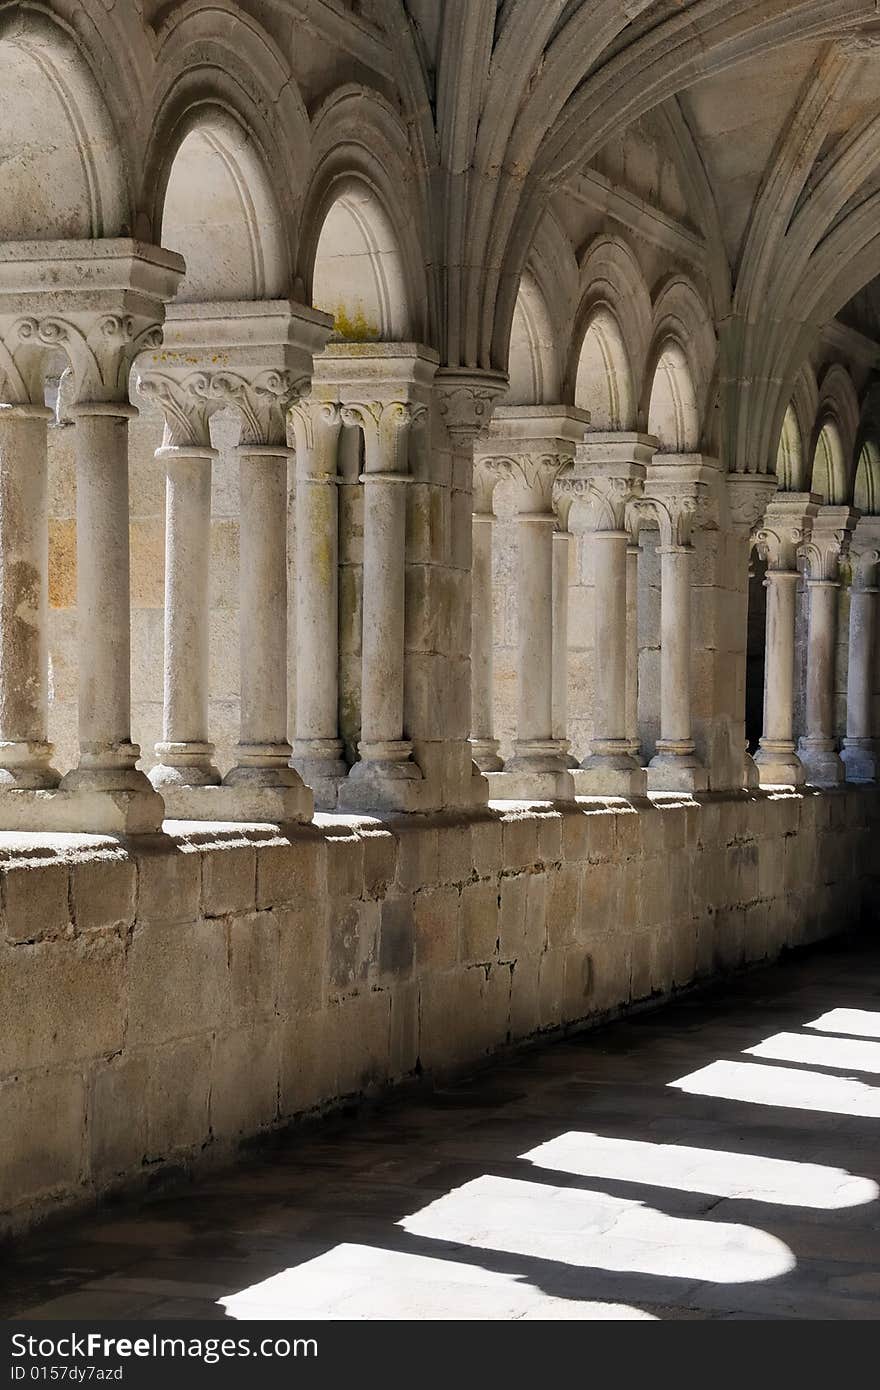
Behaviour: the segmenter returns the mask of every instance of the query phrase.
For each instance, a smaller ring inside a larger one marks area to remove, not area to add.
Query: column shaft
[[[876,662],[876,638],[878,589],[874,587],[854,588],[850,594],[846,735],[842,756],[848,781],[875,781],[877,776],[879,759],[873,716],[874,674]]]
[[[296,621],[297,643],[296,739],[297,759],[323,758],[328,761],[327,773],[344,774],[338,730],[338,497],[335,477],[314,477],[298,469],[296,488]]]
[[[518,558],[518,667],[517,672],[518,706],[516,757],[511,764],[523,757],[533,758],[552,757],[554,768],[558,766],[558,750],[552,740],[553,529],[555,519],[552,513],[522,513],[517,519]]]
[[[657,547],[661,558],[661,582],[660,735],[656,745],[656,753],[649,766],[648,787],[654,791],[679,790],[704,790],[707,784],[707,775],[695,754],[691,720],[691,580],[692,546],[671,544]]]
[[[43,406],[22,405],[0,407],[0,786],[30,788],[57,786],[58,776],[49,765],[51,750],[48,740],[48,531],[47,508],[47,421],[52,412]]]
[[[241,729],[238,749],[239,765],[225,780],[231,784],[245,777],[270,784],[279,780],[286,785],[285,773],[291,750],[287,741],[286,662],[286,466],[289,450],[255,444],[240,447],[240,613]]]
[[[839,585],[836,581],[824,579],[809,579],[807,583],[809,608],[806,686],[805,732],[799,743],[799,754],[807,772],[807,780],[817,785],[833,785],[843,780],[843,766],[835,748],[833,725],[833,693],[835,658],[836,622]]]
[[[623,753],[626,740],[626,554],[628,535],[625,531],[598,531],[593,534],[595,550],[594,610],[595,622],[594,662],[597,676],[594,703],[594,733],[592,744],[595,753]]]
[[[494,513],[474,513],[472,519],[472,613],[471,636],[471,743],[474,760],[482,772],[501,770],[502,762],[498,754],[498,742],[494,735],[494,633],[493,610],[493,537],[495,518]]]
[[[409,753],[408,745],[403,749],[404,604],[405,596],[406,474],[364,473],[364,552],[361,738],[360,750],[362,759],[382,761]]]
[[[553,629],[552,634],[553,656],[552,687],[552,735],[559,748],[562,759],[569,766],[577,766],[576,760],[569,755],[570,743],[568,733],[568,624],[570,532],[556,529],[553,534]]]
[[[761,741],[762,749],[773,744],[772,752],[794,751],[793,732],[793,711],[796,595],[798,575],[793,572],[769,570],[764,581],[767,594],[765,658],[764,729]]]
[[[640,550],[638,544],[628,544],[626,554],[626,733],[630,753],[637,758],[640,750],[638,715],[638,675],[639,653],[638,616],[638,570]]]
[[[219,774],[212,764],[213,745],[209,741],[209,579],[211,544],[211,490],[212,460],[217,451],[205,446],[168,446],[158,449],[156,459],[166,463],[166,485],[163,741],[155,747],[159,762],[150,775],[154,786],[198,786],[219,784]]]

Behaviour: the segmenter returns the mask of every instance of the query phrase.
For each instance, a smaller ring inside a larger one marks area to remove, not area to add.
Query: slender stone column
[[[692,731],[691,704],[691,599],[693,548],[691,541],[692,524],[705,485],[696,476],[688,478],[685,465],[651,465],[646,489],[651,495],[636,507],[654,515],[660,528],[661,585],[660,730],[655,756],[648,765],[648,790],[653,792],[706,790],[708,775],[696,754]]]
[[[490,774],[493,796],[571,798],[575,788],[570,775],[567,739],[556,736],[554,725],[554,537],[557,521],[553,503],[554,481],[570,464],[577,441],[582,438],[589,420],[587,412],[557,405],[536,407],[498,407],[484,438],[475,447],[478,468],[491,470],[494,477],[507,475],[517,483],[517,575],[518,599],[517,724],[513,755],[506,763],[503,774]]]
[[[491,489],[487,510],[474,511],[472,521],[472,614],[471,637],[471,745],[474,761],[481,772],[499,771],[503,765],[498,753],[499,744],[494,735],[494,633],[493,610],[493,535],[496,518],[491,508]],[[480,489],[475,487],[475,493],[480,497]]]
[[[52,412],[42,405],[23,404],[0,405],[0,788],[37,789],[57,786],[59,778],[50,764],[52,749],[48,739],[48,531],[47,508],[47,422]]]
[[[206,378],[187,367],[180,373],[138,371],[138,393],[164,410],[166,432],[155,459],[166,470],[163,739],[155,747],[157,763],[149,775],[156,789],[216,786],[221,778],[212,760],[215,746],[209,740],[209,574],[211,547],[211,497],[212,463],[218,452],[210,445],[209,422],[212,406],[205,393]]]
[[[519,512],[517,519],[518,649],[517,672],[517,738],[514,745],[514,756],[508,763],[508,771],[561,771],[559,760],[560,750],[552,735],[553,615],[553,539],[555,516],[553,511]]]
[[[639,654],[638,617],[638,573],[640,546],[630,538],[626,554],[626,735],[629,751],[636,762],[640,762],[640,744],[638,720],[638,676]]]
[[[136,766],[140,751],[131,739],[128,460],[128,419],[137,412],[127,402],[129,371],[140,349],[160,342],[165,303],[173,296],[185,268],[181,256],[126,238],[87,241],[23,243],[19,266],[15,242],[6,244],[0,281],[0,333],[4,376],[13,384],[13,400],[42,405],[47,353],[63,352],[68,359],[77,474],[77,604],[79,761],[54,790],[29,798],[21,782],[2,799],[0,822],[3,828],[130,834],[159,830],[164,814],[163,801]],[[38,737],[23,739],[13,726],[8,744],[34,743],[30,784],[55,782],[35,769],[46,766],[43,669],[45,596],[45,417],[32,437],[28,511],[32,528],[21,561],[36,568],[30,600],[36,637],[25,660],[32,670],[13,675],[9,651],[3,650],[4,679],[21,679],[14,723],[30,708],[28,719]],[[18,621],[28,625],[24,590],[17,607]],[[11,493],[3,501],[11,521]],[[20,761],[21,748],[6,760]],[[4,570],[4,600],[10,595]]]
[[[349,777],[375,785],[381,781],[419,779],[419,768],[411,761],[412,743],[403,737],[403,712],[406,509],[405,486],[409,481],[407,446],[414,415],[424,413],[407,402],[395,401],[383,405],[343,405],[342,420],[347,425],[359,424],[364,431],[366,471],[360,477],[364,487],[364,542],[363,621],[360,761],[351,772]]]
[[[851,546],[853,579],[850,595],[846,733],[841,754],[846,771],[846,780],[853,782],[876,782],[880,769],[880,748],[873,711],[875,675],[877,664],[877,612],[880,572],[880,517],[864,515],[856,525]]]
[[[159,829],[165,808],[144,774],[135,767],[141,752],[130,736],[130,608],[128,420],[138,412],[125,402],[84,402],[72,408],[76,428],[77,526],[77,578],[79,766],[62,779],[61,788],[82,793],[108,793],[125,801],[138,801],[139,813],[130,807],[133,821],[127,828],[144,831]]]
[[[646,789],[646,775],[631,754],[627,714],[628,615],[627,610],[627,553],[631,540],[627,519],[635,499],[641,495],[647,466],[658,444],[654,437],[622,432],[598,432],[589,434],[577,448],[568,490],[590,502],[590,521],[594,551],[594,660],[596,673],[591,750],[576,779],[578,792],[603,795],[643,795]]]
[[[845,770],[836,748],[834,729],[834,677],[840,555],[846,552],[856,516],[848,507],[822,506],[813,521],[810,539],[801,547],[807,563],[808,616],[805,731],[799,742],[798,751],[810,784],[822,786],[834,786],[844,781]]]
[[[797,561],[798,548],[809,534],[812,518],[817,514],[819,498],[808,494],[777,493],[768,507],[763,524],[756,537],[759,552],[768,565],[765,582],[767,592],[764,709],[763,731],[755,758],[761,786],[801,786],[807,778],[803,765],[795,750],[794,727],[795,622],[798,578]]]
[[[339,537],[337,453],[341,424],[339,406],[331,401],[306,402],[292,410],[296,439],[295,551],[297,648],[299,662],[296,695],[295,738],[291,763],[315,792],[317,805],[332,809],[336,805],[339,781],[348,774],[339,729]]]
[[[559,748],[562,761],[569,769],[579,767],[578,761],[570,754],[570,741],[568,735],[568,630],[569,564],[571,533],[564,527],[561,509],[556,528],[553,534],[552,657],[552,739]]]
[[[735,723],[731,727],[731,758],[735,761],[737,742],[742,748],[742,771],[739,785],[748,788],[758,787],[760,780],[760,772],[747,746],[745,719],[746,713],[744,696],[748,655],[749,580],[753,544],[756,538],[755,529],[764,516],[768,501],[775,491],[776,483],[775,476],[735,473],[726,475],[727,512],[734,544],[729,551],[728,573],[717,577],[722,579],[738,612],[738,618],[729,655],[733,660],[735,671],[735,688],[743,691],[743,698],[735,712]]]

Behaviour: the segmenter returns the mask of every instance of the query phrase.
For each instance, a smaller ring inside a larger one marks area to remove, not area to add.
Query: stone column
[[[493,535],[496,518],[493,509],[493,492],[500,475],[489,459],[478,459],[474,469],[474,494],[475,508],[472,519],[472,612],[471,635],[471,746],[474,761],[481,772],[501,771],[503,764],[498,752],[499,744],[494,735],[494,615],[493,592]]]
[[[502,781],[492,784],[492,796],[571,798],[575,788],[568,769],[567,740],[555,737],[553,697],[554,653],[553,553],[556,518],[553,503],[554,481],[570,463],[576,443],[583,435],[589,420],[587,412],[564,406],[508,407],[497,407],[486,436],[475,448],[481,466],[514,478],[518,488],[517,539],[518,631],[517,690],[517,725],[513,756],[506,762]]]
[[[640,546],[631,533],[626,553],[626,734],[630,754],[637,764],[641,762],[638,718],[639,654],[638,613],[638,573]]]
[[[756,538],[759,552],[768,565],[765,581],[767,593],[764,708],[763,731],[755,758],[760,786],[802,786],[806,777],[803,765],[795,750],[794,725],[795,626],[798,574],[797,563],[798,549],[808,534],[820,500],[810,494],[779,493],[772,499]]]
[[[579,765],[574,757],[570,755],[570,741],[568,735],[568,625],[569,573],[571,534],[563,523],[560,509],[556,508],[559,513],[556,529],[553,534],[552,635],[552,737],[560,750],[560,756],[569,770]]]
[[[412,743],[404,737],[404,632],[406,509],[405,488],[410,479],[407,454],[410,428],[426,411],[405,401],[363,404],[346,403],[342,409],[343,423],[362,427],[365,444],[365,470],[360,480],[364,487],[364,566],[360,761],[352,769],[348,778],[361,785],[374,805],[381,805],[389,792],[389,783],[418,780],[421,772],[412,760]]]
[[[77,492],[76,496],[79,766],[62,779],[61,788],[81,794],[84,820],[93,828],[144,831],[160,829],[165,807],[143,772],[135,768],[141,752],[130,736],[130,575],[129,548],[128,421],[137,411],[126,402],[82,401],[74,407]],[[109,812],[114,805],[120,816],[102,816],[99,805]]]
[[[595,669],[594,730],[589,753],[575,782],[579,793],[602,795],[644,795],[647,777],[630,752],[631,731],[627,723],[628,624],[627,619],[627,552],[632,538],[627,523],[629,509],[642,491],[648,464],[658,444],[653,437],[621,432],[595,432],[578,445],[570,484],[589,502],[594,555],[594,657]]]
[[[333,810],[337,801],[339,783],[348,773],[339,732],[339,539],[337,451],[342,420],[337,403],[315,399],[296,407],[292,413],[296,437],[295,551],[297,648],[299,661],[296,694],[296,714],[292,764],[315,793],[317,806]]]
[[[47,506],[47,422],[52,412],[43,405],[26,402],[0,405],[0,791],[10,788],[30,790],[55,787],[60,779],[50,764],[52,751],[48,738],[48,529]]]
[[[852,576],[850,595],[846,735],[841,753],[847,782],[876,783],[880,767],[880,746],[874,716],[874,690],[877,665],[877,613],[880,573],[880,517],[869,515],[861,518],[856,525],[851,545]]]
[[[648,765],[648,791],[654,792],[706,790],[709,776],[695,753],[691,715],[691,660],[692,654],[691,597],[693,549],[691,533],[697,505],[706,485],[686,466],[660,463],[649,467],[645,501],[637,503],[637,510],[654,514],[660,529],[661,583],[660,732],[654,757]]]
[[[775,476],[736,473],[726,475],[727,511],[733,539],[732,554],[727,583],[738,611],[736,628],[733,635],[733,649],[730,654],[734,661],[737,674],[736,689],[743,692],[742,702],[736,713],[736,737],[741,739],[743,751],[741,786],[751,788],[759,786],[760,775],[756,762],[748,750],[745,734],[745,693],[748,640],[748,608],[750,561],[756,526],[763,517],[768,500],[776,490]]]
[[[163,801],[136,765],[140,751],[130,738],[129,508],[128,503],[128,420],[136,412],[127,400],[129,371],[140,349],[160,342],[164,305],[174,294],[185,267],[181,256],[122,238],[23,244],[22,264],[16,265],[15,243],[8,244],[0,280],[0,331],[3,337],[3,373],[14,384],[13,400],[41,403],[47,353],[64,352],[69,362],[75,439],[77,486],[77,600],[79,765],[62,779],[58,791],[42,792],[28,803],[6,797],[0,815],[3,828],[65,830],[125,834],[158,831],[164,815]],[[33,596],[36,613],[44,612],[42,538],[45,504],[40,499],[42,442],[34,445],[31,509],[37,507],[29,549],[39,571]],[[35,730],[42,730],[42,637],[31,649],[37,675],[28,698],[36,717]],[[35,747],[36,761],[46,764],[49,753]],[[42,745],[45,737],[22,741]]]
[[[813,521],[810,537],[801,548],[807,564],[808,618],[805,731],[798,744],[798,752],[805,769],[808,783],[819,786],[834,786],[844,781],[845,769],[837,751],[834,730],[834,679],[840,556],[846,552],[857,514],[847,507],[821,506]]]
[[[292,750],[287,738],[287,468],[292,451],[287,444],[287,413],[309,388],[314,353],[324,346],[331,330],[330,317],[289,301],[170,305],[162,353],[144,353],[138,365],[143,381],[171,378],[189,403],[184,419],[174,427],[194,431],[192,447],[206,448],[208,415],[224,407],[237,411],[242,425],[238,451],[240,487],[239,538],[240,732],[235,765],[217,787],[204,751],[198,780],[184,769],[186,778],[159,773],[169,814],[179,818],[283,822],[309,820],[315,800],[290,762]],[[173,628],[194,629],[198,613],[206,612],[206,571],[210,532],[209,477],[205,463],[188,477],[180,498],[205,542],[196,563],[194,538],[184,541],[184,564],[173,565],[169,576],[180,612],[167,618]],[[206,718],[205,623],[198,643],[193,643],[190,670],[174,680],[185,689],[177,703],[191,721]],[[171,535],[186,529],[171,516]],[[168,659],[173,671],[181,656],[172,651]],[[206,729],[201,747],[210,749]],[[163,750],[163,765],[171,760]]]
[[[212,760],[215,746],[209,740],[209,574],[211,547],[211,498],[212,462],[217,453],[210,445],[209,420],[212,406],[205,393],[206,377],[187,368],[177,374],[138,371],[138,391],[165,412],[164,442],[156,452],[156,461],[166,468],[163,732],[155,750],[157,762],[149,777],[156,789],[216,786],[221,778]]]

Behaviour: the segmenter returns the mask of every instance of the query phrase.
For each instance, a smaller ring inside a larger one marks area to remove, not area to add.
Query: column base
[[[753,760],[758,770],[759,786],[786,786],[795,787],[804,785],[806,778],[805,769],[795,750],[794,741],[772,741],[762,739]]]
[[[847,782],[862,783],[876,782],[880,773],[880,748],[878,748],[878,740],[868,737],[846,737],[844,741],[840,756],[845,768],[845,778]]]
[[[484,773],[488,788],[488,797],[490,801],[507,799],[528,801],[533,800],[539,801],[573,800],[576,794],[574,774],[565,768],[548,770],[512,767],[513,760],[509,760],[503,771]]]
[[[822,787],[830,787],[841,785],[845,779],[845,767],[835,747],[834,739],[826,738],[812,738],[807,737],[799,739],[798,754],[805,770],[807,784]]]
[[[749,790],[756,790],[760,785],[760,774],[754,756],[746,749],[743,760],[743,773],[742,784],[744,789]]]
[[[4,791],[0,822],[4,828],[26,828],[21,823],[21,797],[28,798],[33,808],[36,824],[28,827],[72,832],[125,835],[159,832],[165,815],[164,800],[154,789],[144,773],[132,767],[99,768],[86,766],[72,770],[62,778],[57,791],[40,792]]]
[[[622,740],[618,749],[614,751],[595,752],[588,757],[573,775],[577,795],[590,796],[645,796],[647,789],[647,770],[640,766],[628,751],[630,745]]]
[[[292,754],[288,765],[297,772],[307,786],[313,790],[316,809],[324,811],[336,810],[340,783],[347,777],[349,769],[344,757],[342,739],[299,739],[294,741]]]
[[[498,739],[478,738],[470,738],[470,742],[472,759],[480,772],[496,772],[502,770],[504,765],[498,753],[499,743]]]
[[[664,747],[659,741],[656,754],[647,767],[647,792],[699,792],[708,789],[708,773],[692,750]]]
[[[239,744],[237,750],[239,762],[224,778],[220,788],[188,788],[184,799],[196,806],[209,806],[212,793],[222,792],[224,797],[215,799],[217,806],[229,807],[228,814],[224,818],[234,820],[259,820],[279,823],[309,821],[314,813],[314,797],[310,789],[305,786],[297,771],[289,765],[291,750],[289,744]],[[178,818],[176,806],[183,803],[174,792],[168,799],[169,813]],[[204,819],[211,817],[205,812],[191,818]]]
[[[346,779],[339,786],[338,809],[357,811],[383,810],[420,811],[426,809],[430,796],[430,788],[424,782],[420,768],[411,760],[412,744],[405,740],[378,743],[359,743],[360,760],[352,766]]]
[[[59,785],[60,775],[50,764],[54,746],[47,742],[25,741],[2,741],[0,745],[0,788],[18,788],[26,790],[53,789]]]
[[[154,747],[158,761],[148,776],[153,787],[162,792],[169,787],[199,787],[219,785],[221,780],[219,772],[211,761],[216,748],[211,743],[181,742],[161,742]]]
[[[560,741],[552,739],[534,740],[517,740],[514,744],[514,755],[504,763],[504,772],[520,774],[564,773],[568,767],[567,757]]]

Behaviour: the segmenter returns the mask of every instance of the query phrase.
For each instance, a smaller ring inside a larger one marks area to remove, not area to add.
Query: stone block
[[[365,983],[377,966],[379,954],[380,904],[372,900],[361,902],[335,898],[328,901],[327,918],[328,981],[331,991],[346,991],[356,985]]]
[[[261,844],[256,846],[256,907],[260,909],[296,902],[303,897],[314,899],[325,891],[326,844],[323,836],[314,829],[305,828],[292,834],[289,842],[282,844]],[[334,892],[344,892],[342,885],[334,884]],[[334,869],[339,867],[338,857],[334,862]],[[360,894],[360,882],[354,895]],[[356,851],[362,857],[362,849]]]
[[[540,985],[543,954],[521,954],[512,967],[510,1001],[510,1033],[513,1040],[525,1039],[538,1032],[544,1022],[540,1005]]]
[[[84,1166],[85,1122],[85,1088],[81,1074],[60,1070],[43,1076],[15,1077],[0,1084],[0,1211],[26,1206],[42,1197],[70,1195],[80,1183]]]
[[[380,904],[379,969],[381,974],[398,978],[405,977],[412,971],[415,953],[415,928],[412,895],[387,898]]]
[[[290,1117],[311,1109],[334,1098],[337,1094],[337,1055],[327,1044],[329,1011],[325,1008],[309,1014],[295,1014],[281,1027],[280,1092],[280,1109],[282,1117]]]
[[[224,845],[207,850],[202,857],[202,911],[207,918],[254,912],[256,899],[256,857],[253,845]]]
[[[388,990],[367,990],[344,997],[329,1007],[327,1021],[327,1045],[335,1048],[338,1061],[338,1092],[340,1096],[365,1093],[387,1082],[390,1071],[390,1032],[392,992]]]
[[[504,870],[509,872],[533,867],[539,860],[537,829],[537,819],[532,815],[505,815],[502,824],[502,861]]]
[[[212,1046],[210,1037],[200,1037],[168,1043],[151,1051],[145,1099],[148,1161],[153,1162],[199,1148],[207,1142],[210,1134],[209,1102],[212,1076],[211,1060]]]
[[[530,875],[521,875],[503,877],[500,884],[500,898],[498,914],[498,948],[501,959],[514,960],[526,950],[528,888]],[[542,941],[537,949],[541,949]]]
[[[428,825],[415,825],[410,821],[395,823],[395,829],[399,836],[399,851],[397,869],[397,883],[402,890],[415,891],[427,884],[438,883],[438,866],[439,844],[437,830]]]
[[[210,1098],[210,1121],[212,1137],[216,1140],[233,1140],[242,1135],[252,1135],[272,1125],[277,1118],[279,1083],[279,1030],[275,1021],[221,1034],[216,1039],[213,1053]]]
[[[541,812],[537,817],[537,831],[538,857],[539,861],[546,865],[560,862],[562,858],[562,836],[563,826],[561,814],[557,811]]]
[[[465,821],[452,825],[439,825],[437,830],[438,842],[438,876],[440,884],[462,884],[472,879],[474,874],[473,854],[471,839],[471,828]]]
[[[304,900],[293,907],[278,909],[271,915],[277,920],[279,933],[279,955],[277,997],[278,1012],[283,1016],[311,1013],[326,1006],[327,996],[328,951],[327,910],[324,901]]]
[[[201,889],[201,855],[191,848],[166,843],[150,848],[139,849],[137,856],[138,887],[137,892],[137,921],[162,923],[177,922],[192,922],[199,916]]]
[[[411,1075],[415,1070],[419,1055],[419,987],[417,981],[409,980],[395,985],[391,994],[389,1077],[394,1080]]]
[[[568,862],[586,860],[589,847],[589,820],[587,814],[579,810],[570,812],[566,810],[563,815],[563,859]]]
[[[234,918],[228,925],[229,995],[232,1023],[239,1026],[264,1016],[274,1016],[278,1003],[281,922],[285,920],[285,910],[280,908],[277,912],[270,911],[249,914]]]
[[[128,929],[134,919],[135,911],[137,878],[135,862],[123,851],[108,851],[71,865],[71,894],[74,923],[78,932],[112,928]]]
[[[568,952],[561,949],[551,949],[542,953],[539,962],[538,1005],[542,1028],[554,1027],[561,1023],[564,1013],[565,989],[565,965]],[[577,950],[573,950],[573,954],[578,954]]]
[[[415,943],[416,964],[420,972],[430,969],[442,969],[453,965],[458,957],[459,922],[461,906],[459,889],[451,885],[437,888],[428,888],[414,895]]]
[[[581,945],[566,950],[564,954],[563,975],[563,989],[561,1021],[568,1023],[577,1021],[585,1017],[595,1006],[593,1000],[595,988],[595,971],[594,952]]]
[[[493,877],[501,871],[502,863],[502,820],[490,812],[483,817],[473,820],[470,825],[472,862],[477,875],[482,878]]]
[[[135,926],[131,939],[128,961],[128,1028],[126,1038],[128,1045],[158,1045],[167,1040],[209,1032],[225,1021],[228,1014],[230,994],[226,927],[217,920],[182,924],[152,922]]]
[[[124,1030],[124,948],[118,937],[91,935],[74,939],[5,947],[0,956],[0,1074],[33,1068],[54,1067],[99,1057],[122,1049]]]
[[[616,813],[610,811],[596,811],[587,813],[588,840],[587,857],[592,862],[609,860],[614,857]]]
[[[499,929],[499,894],[494,884],[490,882],[479,881],[465,886],[461,889],[460,910],[460,958],[463,963],[488,962],[497,956]]]
[[[552,949],[557,946],[571,944],[576,940],[578,924],[581,870],[579,865],[564,862],[547,873],[546,933],[548,946]]]
[[[684,918],[672,924],[672,968],[674,985],[680,988],[690,983],[695,978],[697,967],[697,926],[692,918]]]
[[[359,827],[359,834],[363,845],[364,865],[364,894],[370,897],[381,897],[395,878],[398,854],[398,842],[396,836],[388,829],[373,827]]]
[[[88,1125],[89,1166],[92,1180],[98,1185],[137,1171],[144,1162],[147,1146],[145,1098],[149,1073],[149,1057],[147,1051],[125,1052],[109,1058],[95,1070],[91,1088]]]
[[[581,928],[593,935],[606,933],[614,929],[619,920],[619,903],[618,899],[619,871],[614,863],[599,862],[590,864],[585,871],[582,881],[580,901],[581,915]]]
[[[603,1012],[618,1008],[629,1000],[631,985],[631,942],[621,937],[601,937],[594,940],[590,946],[591,969],[589,978],[590,990],[588,1002],[590,1009],[584,1009],[582,1013],[598,1011]]]
[[[65,934],[70,926],[69,883],[69,869],[65,862],[47,858],[21,861],[4,867],[0,875],[0,887],[4,927],[7,941],[20,943]]]

